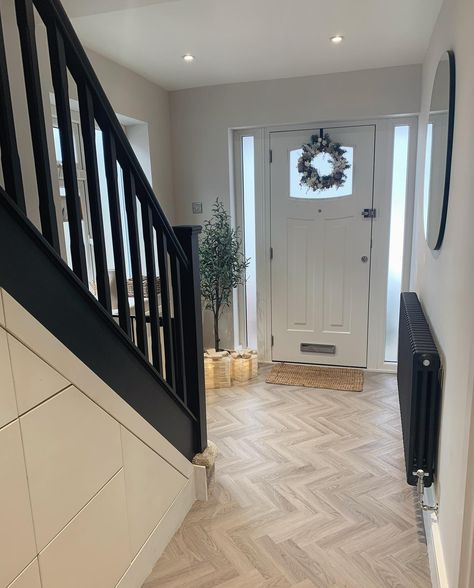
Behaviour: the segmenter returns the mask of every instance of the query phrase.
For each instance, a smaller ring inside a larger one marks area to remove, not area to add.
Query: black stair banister
[[[0,147],[2,167],[6,190],[11,196],[22,210],[26,210],[22,179],[20,159],[18,153],[18,149],[14,124],[13,111],[6,58],[4,43],[2,19],[0,15],[0,103],[2,106],[0,109]]]
[[[19,32],[27,101],[38,191],[40,218],[43,235],[59,254],[60,249],[56,213],[54,201],[45,122],[36,42],[34,10],[32,0],[15,0],[17,21]]]
[[[5,288],[50,331],[187,456],[204,449],[207,443],[206,434],[201,313],[197,248],[197,231],[180,231],[179,240],[165,216],[113,110],[63,9],[58,0],[15,0],[17,22],[19,30],[40,211],[41,232],[27,219],[22,190],[22,165],[17,150],[4,40],[0,33],[0,144],[6,192],[0,188],[0,285]],[[60,258],[58,225],[64,230],[55,209],[52,184],[60,179],[52,176],[45,115],[43,104],[35,31],[35,8],[46,28],[59,131],[67,210],[71,268]],[[77,88],[87,183],[87,189],[79,189],[70,101],[69,73]],[[99,161],[103,155],[106,187],[99,181]],[[112,268],[116,277],[112,292],[108,274]],[[133,308],[129,302],[129,280],[133,283]],[[90,215],[92,239],[84,231]],[[96,151],[100,139],[103,152]],[[111,303],[116,292],[117,304]],[[125,253],[130,252],[130,265]]]
[[[120,158],[126,159],[129,163],[137,184],[143,187],[143,191],[149,196],[153,211],[169,241],[169,248],[179,256],[182,262],[187,266],[187,261],[181,246],[155,196],[152,188],[103,89],[70,21],[61,3],[57,0],[34,0],[34,4],[44,22],[51,20],[57,25],[65,40],[65,47],[69,70],[78,85],[78,80],[85,79],[93,96],[96,110],[95,117],[101,129],[108,128],[114,134],[117,152]]]
[[[188,408],[158,376],[156,371],[145,359],[123,332],[86,289],[76,276],[14,203],[0,187],[0,284],[5,290],[132,407],[184,454],[189,458],[206,447],[206,434],[199,432],[205,425],[190,407],[199,400],[191,397]]]
[[[54,89],[56,110],[58,122],[62,159],[62,167],[64,178],[69,229],[72,264],[74,271],[81,281],[87,284],[88,280],[84,242],[82,230],[82,212],[77,179],[76,164],[69,98],[66,57],[63,39],[56,26],[50,26],[48,30],[48,38],[52,80]]]
[[[186,343],[184,349],[187,390],[187,403],[193,413],[197,418],[197,426],[195,430],[196,445],[201,447],[201,452],[207,445],[207,430],[205,394],[198,391],[204,391],[204,364],[202,360],[204,351],[203,346],[203,332],[201,310],[201,297],[199,263],[199,245],[198,238],[201,231],[201,226],[179,226],[174,228],[176,234],[190,263],[191,271],[181,269],[181,284],[183,291],[188,293],[186,304],[182,305],[184,336]]]

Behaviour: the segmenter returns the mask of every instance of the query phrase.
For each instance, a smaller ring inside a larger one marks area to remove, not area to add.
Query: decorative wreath
[[[322,136],[312,135],[311,142],[302,146],[303,153],[298,160],[298,170],[301,175],[300,185],[308,187],[315,191],[328,189],[334,187],[339,188],[344,184],[347,178],[345,172],[350,166],[349,161],[343,156],[346,152],[339,143],[332,142],[328,134]],[[332,173],[328,175],[321,175],[319,172],[312,164],[313,159],[320,154],[327,154],[329,157],[329,162],[333,167]]]

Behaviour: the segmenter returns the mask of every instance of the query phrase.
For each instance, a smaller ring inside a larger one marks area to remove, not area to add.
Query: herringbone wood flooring
[[[285,588],[338,587],[343,588],[430,587],[427,553],[420,517],[416,510],[414,490],[405,483],[395,376],[367,373],[363,392],[341,392],[271,385],[264,382],[264,368],[257,381],[247,386],[208,392],[209,437],[218,445],[220,453],[216,466],[216,481],[212,496],[207,503],[196,503],[145,583],[144,588],[258,588],[262,587]]]

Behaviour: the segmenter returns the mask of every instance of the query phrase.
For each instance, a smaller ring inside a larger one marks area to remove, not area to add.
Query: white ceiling
[[[176,0],[78,0],[63,0],[62,3],[66,9],[69,16],[71,18],[98,14],[141,7],[154,4],[159,4],[165,2],[178,1]]]
[[[442,0],[80,0],[63,0],[80,38],[84,45],[128,67],[170,90],[227,83],[302,76],[417,63],[421,63],[441,5]],[[335,34],[344,34],[344,42],[338,47],[329,42],[329,37]],[[186,64],[181,58],[188,51],[197,57],[194,63]]]

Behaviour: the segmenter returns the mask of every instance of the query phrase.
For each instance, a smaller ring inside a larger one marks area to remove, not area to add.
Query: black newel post
[[[199,243],[198,238],[201,231],[201,226],[178,226],[173,228],[190,264],[189,270],[181,266],[182,310],[183,334],[187,392],[187,404],[197,419],[195,437],[195,453],[202,452],[207,446],[207,434],[206,405],[204,375],[204,359],[200,279],[199,258]]]

